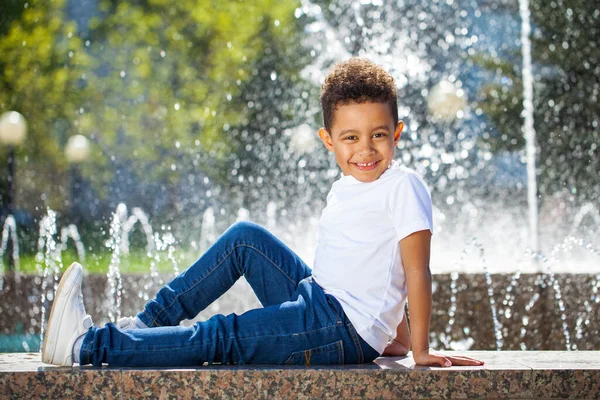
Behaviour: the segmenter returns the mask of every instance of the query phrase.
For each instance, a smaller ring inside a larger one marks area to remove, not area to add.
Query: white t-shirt
[[[375,181],[366,183],[360,182],[350,175],[342,177],[334,183],[327,197],[327,204],[320,219],[313,271],[313,277],[326,293],[333,295],[339,302],[360,336],[372,347],[381,354],[391,338],[395,337],[396,329],[403,317],[407,291],[404,272],[400,252],[399,241],[412,233],[427,229],[433,232],[431,198],[427,187],[417,173],[393,161],[389,168]]]

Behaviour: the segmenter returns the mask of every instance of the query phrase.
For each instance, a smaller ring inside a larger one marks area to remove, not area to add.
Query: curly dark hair
[[[338,106],[353,103],[364,103],[368,102],[387,103],[393,116],[395,126],[398,122],[397,92],[394,80],[384,69],[365,58],[353,58],[335,65],[326,78],[321,90],[321,103],[325,129],[330,131],[333,120],[334,111]]]

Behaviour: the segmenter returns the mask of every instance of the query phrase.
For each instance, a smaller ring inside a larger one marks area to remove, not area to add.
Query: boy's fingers
[[[461,360],[455,360],[454,365],[461,366],[480,366],[484,364],[482,363],[477,361]]]
[[[417,364],[424,365],[438,365],[442,367],[459,366],[482,366],[484,362],[470,357],[462,356],[454,356],[444,355],[439,353],[435,354],[421,354],[416,356],[415,361],[418,360]]]
[[[453,365],[462,366],[469,366],[474,365],[476,366],[485,364],[483,363],[485,362],[478,360],[467,357],[450,357],[451,361],[452,361]]]
[[[483,361],[475,359],[470,357],[462,356],[456,356],[452,358],[455,358],[460,360],[471,361],[483,363]]]
[[[480,361],[471,357],[463,356],[446,356],[451,359],[469,360],[476,361]]]

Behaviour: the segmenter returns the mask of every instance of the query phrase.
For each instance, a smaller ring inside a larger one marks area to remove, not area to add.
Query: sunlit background
[[[497,272],[527,268],[527,251],[548,255],[571,234],[583,244],[555,267],[567,271],[600,269],[597,257],[591,263],[587,249],[598,246],[600,182],[598,152],[600,11],[595,1],[531,1],[523,11],[524,1],[401,0],[397,1],[206,1],[4,0],[0,6],[0,139],[2,220],[14,215],[21,269],[34,271],[41,219],[56,211],[57,232],[73,223],[88,254],[96,256],[89,268],[108,269],[110,224],[120,202],[129,210],[140,208],[154,231],[172,234],[177,251],[194,257],[234,220],[251,219],[271,228],[311,264],[318,219],[331,183],[340,175],[333,158],[320,144],[316,133],[321,124],[319,90],[329,67],[351,56],[366,56],[383,66],[395,77],[399,95],[399,114],[407,125],[395,157],[421,174],[431,187],[434,205],[435,238],[432,265],[433,272],[481,270],[481,258],[468,256],[470,249],[484,247],[488,267]],[[132,248],[145,250],[147,235],[135,229],[130,240]],[[12,266],[10,230],[5,223],[4,265]],[[526,105],[528,75],[531,97],[529,117]],[[530,137],[529,156],[525,138]]]
[[[422,174],[431,189],[434,206],[434,233],[431,268],[435,275],[431,344],[444,349],[599,349],[600,291],[600,159],[598,155],[600,112],[600,12],[597,2],[573,0],[413,0],[255,1],[158,0],[3,0],[0,4],[0,351],[37,351],[60,274],[74,259],[84,264],[86,307],[99,324],[140,310],[156,289],[198,257],[232,222],[249,219],[268,227],[312,265],[318,220],[330,186],[341,175],[332,156],[321,146],[316,132],[321,125],[320,87],[331,65],[352,56],[365,56],[380,64],[394,76],[399,94],[399,114],[407,126],[395,154],[398,161]],[[212,304],[199,319],[220,312],[240,312],[259,305],[243,280],[229,296]]]

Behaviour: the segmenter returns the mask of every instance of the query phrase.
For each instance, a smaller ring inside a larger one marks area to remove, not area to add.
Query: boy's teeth
[[[356,163],[357,165],[365,167],[363,166],[370,166],[376,163],[377,162],[371,162],[369,163]]]

